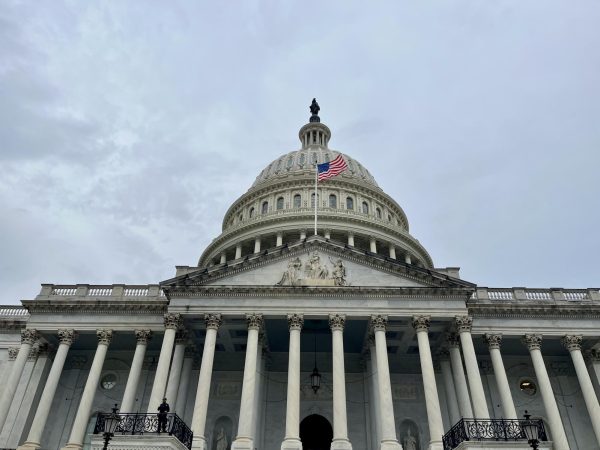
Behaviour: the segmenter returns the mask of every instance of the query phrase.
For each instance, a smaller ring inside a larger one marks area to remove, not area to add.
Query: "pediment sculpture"
[[[338,258],[335,262],[329,257],[332,268],[322,261],[318,251],[313,251],[308,257],[304,265],[299,257],[294,258],[288,262],[288,267],[282,275],[281,280],[275,285],[282,286],[347,286],[346,273],[346,269],[342,260]]]

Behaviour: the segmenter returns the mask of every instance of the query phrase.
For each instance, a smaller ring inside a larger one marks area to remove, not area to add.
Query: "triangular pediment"
[[[337,244],[316,236],[294,245],[275,248],[230,263],[208,268],[200,268],[161,283],[164,289],[180,287],[207,286],[253,287],[251,286],[298,287],[361,288],[365,287],[390,288],[429,288],[433,287],[454,288],[468,288],[474,285],[438,272],[382,257]]]

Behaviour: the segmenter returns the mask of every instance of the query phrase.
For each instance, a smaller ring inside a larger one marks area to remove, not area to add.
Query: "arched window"
[[[362,211],[364,214],[368,214],[369,212],[369,207],[367,203],[365,202],[363,202],[362,205]]]
[[[300,156],[300,158],[299,162],[300,166],[304,166],[305,164],[305,155],[303,152]]]
[[[284,199],[283,197],[279,197],[277,200],[276,205],[276,209],[279,210],[283,209],[284,205]]]
[[[337,199],[336,195],[332,194],[329,197],[329,207],[332,208],[337,208]]]
[[[287,161],[286,167],[288,168],[286,169],[290,169],[292,166],[293,162],[293,158],[290,156]]]
[[[347,197],[346,202],[346,209],[351,210],[355,209],[354,208],[353,199],[352,197]]]
[[[301,195],[299,194],[295,194],[293,198],[293,204],[294,208],[300,208],[301,206]]]
[[[249,216],[250,218],[254,217],[254,214],[255,210],[253,206],[252,208],[250,208],[249,212]]]
[[[313,207],[314,209],[315,203],[315,195],[313,192],[311,195],[311,207]],[[317,199],[318,201],[318,196]]]
[[[380,208],[376,208],[376,215],[378,219],[381,219],[382,217],[381,209]]]
[[[266,214],[268,211],[268,201],[264,201],[262,205],[261,212],[261,214]]]

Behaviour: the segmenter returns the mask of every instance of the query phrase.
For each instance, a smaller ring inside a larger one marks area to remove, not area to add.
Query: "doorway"
[[[330,448],[333,437],[333,431],[331,425],[327,419],[322,416],[317,414],[313,414],[306,417],[300,424],[300,437],[302,444],[304,450],[329,450]]]

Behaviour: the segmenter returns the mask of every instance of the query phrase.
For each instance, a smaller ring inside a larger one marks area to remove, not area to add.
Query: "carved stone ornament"
[[[9,347],[8,349],[9,359],[10,361],[14,361],[16,359],[19,352],[19,348],[17,347]]]
[[[586,355],[589,359],[591,362],[596,363],[600,362],[600,351],[596,349],[591,349]]]
[[[572,351],[581,350],[582,339],[582,335],[567,335],[563,337],[561,341],[563,345],[567,350],[571,352]]]
[[[262,327],[263,323],[263,314],[251,313],[250,314],[246,314],[246,320],[248,325],[248,329],[254,329],[258,330]]]
[[[175,344],[183,344],[187,341],[188,337],[188,334],[187,330],[186,330],[181,329],[177,331],[175,338]]]
[[[329,324],[332,331],[335,330],[341,330],[343,331],[345,324],[346,320],[346,316],[342,314],[336,314],[338,313],[334,314],[330,314],[329,317]]]
[[[373,331],[383,331],[385,332],[388,320],[387,316],[383,315],[372,315],[370,319],[370,325]]]
[[[72,329],[59,329],[57,335],[58,333],[58,337],[61,344],[65,344],[70,346],[76,338],[77,336],[76,332]]]
[[[430,324],[430,316],[415,316],[412,320],[412,324],[416,332],[422,332],[422,331],[426,332],[429,330]]]
[[[138,345],[141,344],[147,344],[150,340],[152,336],[152,334],[151,330],[147,329],[136,329],[134,332],[136,337],[136,341]]]
[[[46,343],[42,343],[37,347],[38,351],[38,357],[47,356],[49,357],[51,352],[51,347]]]
[[[215,313],[209,313],[205,314],[205,320],[206,328],[209,329],[218,329],[222,323],[222,319],[221,314]]]
[[[33,329],[23,329],[25,330],[21,330],[21,343],[24,344],[28,344],[32,345],[38,340],[39,336],[39,334],[37,330]]]
[[[111,341],[113,332],[111,331],[113,330],[105,329],[98,329],[96,333],[97,335],[98,340],[98,344],[107,345],[109,345]]]
[[[456,333],[448,333],[447,338],[447,343],[449,348],[459,348],[460,346],[460,338],[458,334]]]
[[[466,332],[470,332],[472,328],[472,321],[473,321],[472,317],[468,316],[456,316],[455,318],[455,322],[457,330],[459,333]]]
[[[39,346],[37,345],[33,345],[30,350],[28,355],[28,359],[29,361],[33,361],[37,359],[39,352]]]
[[[303,320],[303,315],[293,313],[295,314],[289,314],[287,315],[288,325],[290,330],[301,330],[303,326],[304,321]]]
[[[485,342],[487,343],[489,349],[500,349],[500,347],[502,339],[502,335],[500,334],[485,334],[483,337]]]
[[[542,338],[542,336],[538,334],[527,334],[523,336],[523,343],[527,346],[528,350],[540,350],[541,346]]]
[[[177,329],[181,327],[182,321],[181,314],[177,313],[168,313],[164,315],[164,323],[165,329]]]
[[[299,257],[292,259],[288,262],[288,267],[276,285],[281,286],[347,286],[346,273],[346,269],[342,260],[338,259],[334,262],[330,257],[331,268],[321,261],[321,257],[318,251],[314,251],[308,257],[304,265],[304,276],[302,276],[303,263]]]

